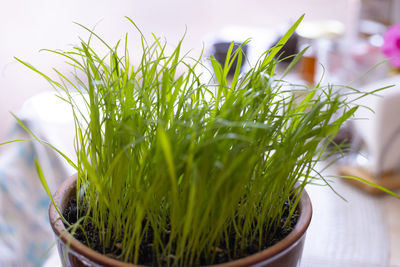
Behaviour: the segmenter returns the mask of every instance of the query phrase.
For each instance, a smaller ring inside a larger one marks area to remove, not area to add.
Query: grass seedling
[[[276,55],[301,21],[302,16],[276,46],[265,52],[248,72],[240,75],[240,64],[236,64],[233,79],[227,79],[228,72],[236,58],[241,62],[245,56],[240,49],[230,49],[225,64],[221,65],[211,56],[211,62],[214,79],[204,83],[201,74],[204,68],[201,59],[195,60],[181,53],[181,41],[171,53],[167,53],[166,44],[155,38],[147,41],[139,31],[142,44],[140,63],[130,63],[127,38],[113,46],[109,45],[91,30],[91,37],[100,40],[109,51],[107,55],[98,55],[88,42],[83,41],[70,52],[52,51],[62,56],[79,72],[86,74],[85,82],[76,75],[73,81],[58,71],[60,81],[55,81],[25,62],[21,62],[42,75],[58,90],[63,92],[62,99],[70,104],[75,118],[77,162],[75,166],[78,173],[77,192],[78,217],[84,230],[89,223],[96,229],[103,253],[112,252],[117,259],[134,263],[175,266],[188,266],[217,263],[218,252],[223,251],[229,260],[244,256],[248,247],[255,243],[261,251],[272,240],[278,229],[289,225],[291,217],[296,211],[300,196],[308,182],[321,178],[312,176],[316,163],[321,160],[328,143],[335,136],[343,122],[352,116],[358,107],[348,98],[341,97],[332,86],[318,86],[304,89],[306,96],[300,101],[294,97],[289,86],[275,75]],[[83,100],[84,106],[76,104],[79,97]]]

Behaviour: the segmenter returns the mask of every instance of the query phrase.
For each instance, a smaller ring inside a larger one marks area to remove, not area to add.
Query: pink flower
[[[400,24],[399,24],[391,26],[384,35],[384,42],[382,47],[382,51],[386,57],[390,58],[391,60],[390,62],[393,67],[399,68],[400,66]]]

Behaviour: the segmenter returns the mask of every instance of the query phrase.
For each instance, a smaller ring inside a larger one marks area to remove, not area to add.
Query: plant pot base
[[[307,229],[311,219],[312,210],[310,199],[305,191],[301,197],[299,206],[300,214],[298,221],[293,230],[285,238],[274,245],[262,251],[247,257],[229,262],[216,265],[215,266],[227,267],[232,266],[255,266],[259,267],[263,266],[270,267],[294,267],[299,266]],[[140,266],[116,260],[99,253],[86,246],[74,238],[66,232],[64,224],[52,203],[49,209],[50,222],[58,240],[58,248],[61,259],[67,266],[79,267],[84,266],[106,266],[129,267]],[[62,213],[70,201],[69,200],[75,196],[76,174],[64,182],[54,196],[54,201]]]

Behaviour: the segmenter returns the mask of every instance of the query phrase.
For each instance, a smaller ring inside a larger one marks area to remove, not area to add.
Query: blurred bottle
[[[313,86],[315,83],[315,77],[316,71],[317,57],[315,51],[312,46],[310,46],[305,53],[300,61],[299,68],[299,70],[300,78],[308,84],[306,85]]]

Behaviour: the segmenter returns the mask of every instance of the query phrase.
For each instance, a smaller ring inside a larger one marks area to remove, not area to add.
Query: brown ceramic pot
[[[309,225],[312,214],[312,209],[310,200],[308,195],[305,190],[300,200],[300,217],[293,231],[286,237],[275,245],[253,255],[237,260],[215,266],[226,267],[249,266],[288,267],[295,267],[300,265],[300,261],[305,239],[306,231]],[[82,244],[65,231],[64,224],[52,203],[49,208],[49,216],[51,225],[58,239],[57,243],[60,256],[65,265],[74,267],[83,266],[108,266],[131,267],[138,266],[113,259],[99,253]],[[65,208],[68,200],[75,196],[76,181],[77,175],[74,175],[66,180],[54,195],[54,201],[62,213]]]

